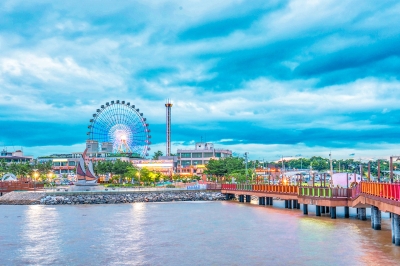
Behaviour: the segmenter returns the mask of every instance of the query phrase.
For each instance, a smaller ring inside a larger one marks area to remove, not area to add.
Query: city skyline
[[[334,158],[345,158],[355,153],[354,158],[384,158],[399,153],[400,134],[397,103],[400,98],[398,30],[400,5],[395,1],[380,3],[360,1],[320,1],[282,1],[262,2],[223,1],[211,3],[195,1],[138,1],[134,3],[111,3],[81,2],[5,1],[0,4],[0,13],[3,19],[0,31],[0,92],[1,146],[23,148],[26,154],[41,155],[81,151],[85,145],[87,126],[92,115],[100,105],[112,100],[126,100],[137,106],[148,120],[152,134],[151,156],[157,150],[165,151],[165,100],[170,98],[174,106],[172,110],[172,153],[180,148],[191,147],[195,141],[205,140],[215,143],[216,147],[233,150],[237,156],[249,151],[249,159],[278,160],[280,156],[327,156],[331,151]]]

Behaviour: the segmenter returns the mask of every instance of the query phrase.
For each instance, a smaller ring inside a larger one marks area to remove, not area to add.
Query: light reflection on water
[[[0,265],[100,265],[215,265],[226,264],[239,265],[243,264],[252,265],[362,265],[397,264],[400,258],[400,249],[391,244],[390,220],[383,219],[382,231],[375,231],[370,228],[370,221],[339,218],[333,221],[328,217],[317,217],[312,213],[305,217],[300,210],[289,210],[229,202],[181,202],[177,203],[143,203],[112,205],[44,206],[0,206]],[[277,207],[282,204],[276,201]]]

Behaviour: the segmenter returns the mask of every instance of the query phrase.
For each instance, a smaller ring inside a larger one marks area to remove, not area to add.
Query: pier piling
[[[316,216],[321,216],[321,210],[320,206],[316,205]]]
[[[366,217],[366,208],[359,208],[359,211],[360,219],[364,221],[367,220]]]
[[[349,208],[350,207],[346,206],[344,208],[344,216],[345,218],[349,218]]]
[[[394,216],[391,212],[390,214],[391,222],[391,230],[392,242],[394,245],[395,241],[395,233],[394,220]]]
[[[246,195],[246,202],[249,203],[251,202],[251,195]]]
[[[303,204],[303,213],[304,215],[308,215],[308,205],[307,204]]]
[[[395,244],[396,246],[400,246],[400,218],[398,214],[393,214],[394,220],[394,228]]]
[[[331,219],[336,219],[336,207],[331,207],[331,213],[330,211]]]

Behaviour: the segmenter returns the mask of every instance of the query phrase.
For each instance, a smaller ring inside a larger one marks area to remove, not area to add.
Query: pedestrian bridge
[[[366,213],[366,208],[371,208],[371,227],[376,230],[381,230],[381,211],[389,212],[391,217],[392,237],[392,241],[396,246],[400,246],[400,184],[392,183],[360,182],[355,188],[316,187],[308,186],[280,185],[260,184],[221,184],[221,193],[225,194],[228,199],[238,199],[239,202],[250,202],[252,197],[258,197],[258,201],[259,205],[272,206],[274,199],[285,200],[285,208],[293,209],[300,209],[302,204],[304,214],[308,215],[308,205],[316,205],[316,216],[321,216],[321,213],[330,213],[331,219],[336,219],[336,207],[344,207],[345,213],[345,218],[349,218],[349,207],[357,208],[357,217],[362,220],[367,220]]]

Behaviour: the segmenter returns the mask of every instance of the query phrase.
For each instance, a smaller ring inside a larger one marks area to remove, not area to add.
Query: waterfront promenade
[[[308,205],[316,205],[316,216],[320,216],[324,213],[330,213],[331,219],[336,219],[336,207],[344,207],[344,217],[349,219],[349,207],[357,208],[357,217],[361,220],[367,220],[366,212],[366,208],[371,208],[371,227],[376,230],[381,230],[381,212],[389,212],[391,217],[391,221],[392,241],[396,246],[400,246],[400,184],[388,183],[362,182],[353,188],[312,187],[308,186],[278,185],[256,184],[257,185],[239,184],[223,184],[221,188],[221,193],[225,194],[227,199],[237,198],[241,202],[251,202],[252,196],[258,198],[259,205],[272,206],[274,199],[280,199],[285,201],[285,208],[294,209],[300,209],[302,204],[303,215],[308,215]]]

